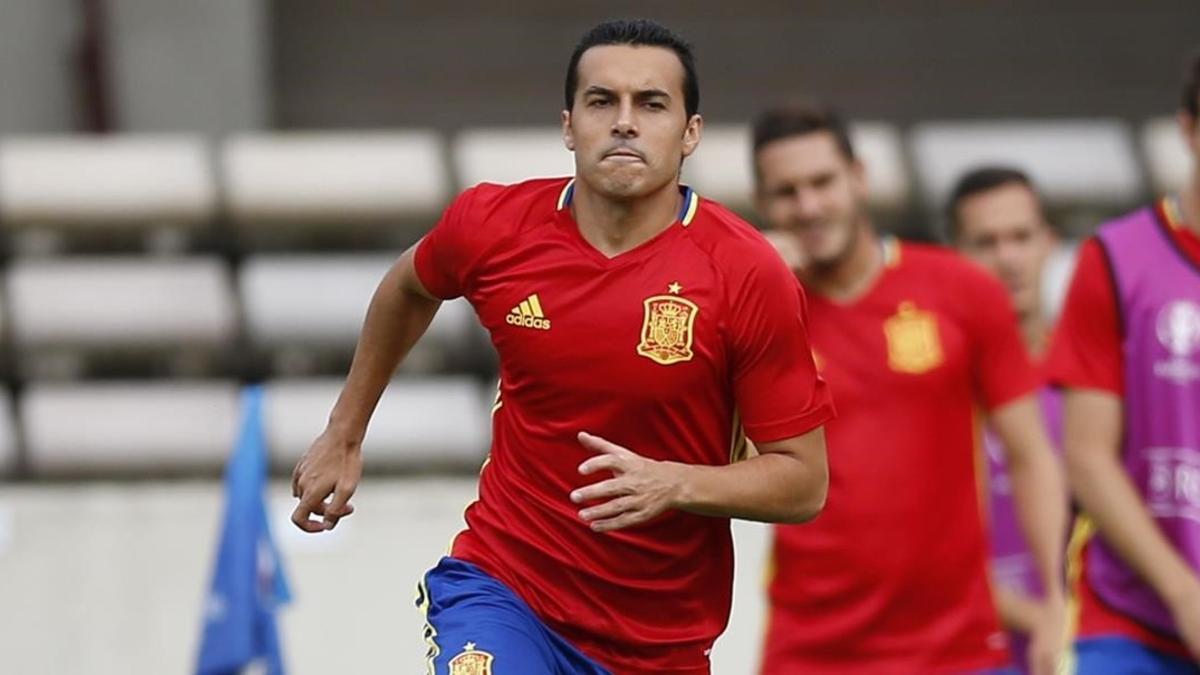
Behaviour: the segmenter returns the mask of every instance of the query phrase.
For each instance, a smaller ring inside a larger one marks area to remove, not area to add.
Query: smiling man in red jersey
[[[754,227],[678,183],[680,165],[700,143],[699,95],[690,46],[659,24],[639,20],[606,22],[586,33],[568,64],[562,125],[565,146],[575,153],[575,178],[535,180],[511,186],[482,184],[460,194],[428,236],[399,260],[375,293],[349,376],[325,431],[297,466],[293,485],[300,502],[292,518],[302,529],[319,532],[346,515],[361,472],[360,444],[371,412],[399,360],[425,329],[442,299],[467,297],[499,352],[502,385],[494,414],[491,454],[481,473],[479,498],[466,512],[467,528],[419,586],[420,604],[426,610],[430,673],[514,675],[630,673],[708,674],[710,649],[729,619],[733,566],[729,518],[796,523],[811,519],[823,506],[828,481],[822,425],[832,417],[831,398],[812,361],[803,294],[793,275]],[[740,462],[747,436],[756,443],[760,455]]]
[[[1084,243],[1051,352],[1050,378],[1065,389],[1065,448],[1071,487],[1085,515],[1077,524],[1069,563],[1077,610],[1076,658],[1079,675],[1150,673],[1200,675],[1200,167],[1200,56],[1195,57],[1186,76],[1178,118],[1181,135],[1193,159],[1191,178],[1179,193],[1100,227],[1095,236]]]
[[[1034,673],[1049,675],[1056,666],[1062,642],[1061,522],[1065,508],[1064,485],[1043,428],[1035,395],[1040,383],[1021,341],[1014,311],[1001,283],[949,249],[910,244],[877,235],[869,220],[864,166],[856,159],[845,123],[829,109],[798,107],[771,111],[758,118],[754,130],[757,206],[770,228],[794,235],[807,259],[799,273],[810,301],[810,334],[817,362],[839,404],[839,418],[827,425],[831,481],[828,503],[820,518],[804,527],[776,526],[769,597],[771,607],[762,671],[765,675],[869,673],[873,675],[1003,672],[1011,662],[991,594],[977,469],[980,408],[1005,443],[1020,520],[1051,601],[1034,631],[1031,660]]]

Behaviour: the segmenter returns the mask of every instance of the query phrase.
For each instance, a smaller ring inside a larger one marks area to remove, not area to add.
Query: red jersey
[[[887,262],[871,289],[853,303],[837,303],[810,291],[811,338],[819,365],[839,403],[839,418],[826,426],[831,482],[826,508],[812,524],[777,527],[770,592],[772,607],[762,672],[771,675],[869,673],[873,675],[960,672],[1003,666],[1010,659],[989,588],[988,555],[978,490],[977,407],[992,409],[1034,392],[1041,384],[1019,336],[1017,319],[1004,287],[987,273],[950,250],[889,240],[884,240]]]
[[[570,491],[603,478],[581,476],[576,468],[592,454],[576,441],[577,432],[587,430],[649,458],[703,465],[725,465],[740,444],[740,427],[751,440],[765,442],[801,436],[832,417],[830,396],[811,359],[802,290],[773,249],[755,229],[725,209],[682,188],[683,208],[677,221],[651,240],[610,260],[583,239],[569,207],[572,184],[563,178],[506,186],[484,184],[462,193],[416,250],[416,268],[425,287],[438,298],[468,297],[499,353],[502,385],[494,413],[491,455],[481,474],[479,499],[466,510],[467,529],[456,538],[451,555],[477,565],[512,588],[546,624],[614,673],[708,673],[708,651],[727,623],[731,599],[733,555],[728,520],[672,511],[641,527],[601,534],[591,530],[569,498]]]
[[[1101,390],[1124,397],[1124,378],[1123,335],[1116,291],[1105,250],[1096,238],[1090,238],[1081,247],[1078,261],[1052,347],[1049,362],[1050,378],[1054,384],[1068,388]],[[1077,637],[1123,636],[1164,652],[1186,657],[1190,653],[1180,640],[1149,628],[1105,605],[1088,585],[1084,568],[1087,541],[1094,535],[1092,526],[1081,522],[1076,531],[1068,562]],[[1173,200],[1163,199],[1156,206],[1159,217],[1181,254],[1200,265],[1200,237],[1186,227]]]

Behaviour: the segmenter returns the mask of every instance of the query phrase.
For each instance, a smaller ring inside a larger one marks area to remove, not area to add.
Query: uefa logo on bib
[[[1158,339],[1171,355],[1170,359],[1156,362],[1154,366],[1155,374],[1180,384],[1185,384],[1200,377],[1200,368],[1190,359],[1193,353],[1200,350],[1200,307],[1188,300],[1177,300],[1169,303],[1160,310],[1156,326]]]

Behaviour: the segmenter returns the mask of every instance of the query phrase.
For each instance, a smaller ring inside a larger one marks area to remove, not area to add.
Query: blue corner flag
[[[270,534],[264,495],[267,473],[267,457],[262,420],[262,389],[258,386],[246,387],[242,396],[242,426],[238,443],[225,469],[226,511],[210,590],[205,603],[203,632],[197,666],[197,675],[235,675],[251,664],[260,665],[269,675],[281,675],[285,672],[277,629],[275,609],[290,601],[290,593],[278,553]]]

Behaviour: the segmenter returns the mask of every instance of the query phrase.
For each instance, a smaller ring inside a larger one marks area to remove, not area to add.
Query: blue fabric
[[[261,662],[270,675],[281,675],[285,672],[274,610],[290,600],[290,593],[279,556],[270,534],[263,491],[267,476],[267,456],[261,418],[262,392],[261,387],[247,387],[242,398],[243,421],[238,443],[225,469],[226,508],[214,573],[206,603],[203,631],[196,672],[201,675],[231,675],[256,662]]]
[[[609,675],[611,674],[541,622],[525,602],[506,586],[474,565],[447,556],[427,573],[418,587],[417,605],[426,615],[425,637],[429,650],[426,660],[432,663],[429,672],[435,675],[450,675],[456,672],[489,672],[495,675]],[[483,662],[490,666],[490,671],[466,666]],[[456,668],[452,670],[450,663],[456,661]]]
[[[1136,641],[1121,637],[1103,637],[1077,640],[1075,647],[1077,675],[1200,675],[1200,665],[1150,648]]]

